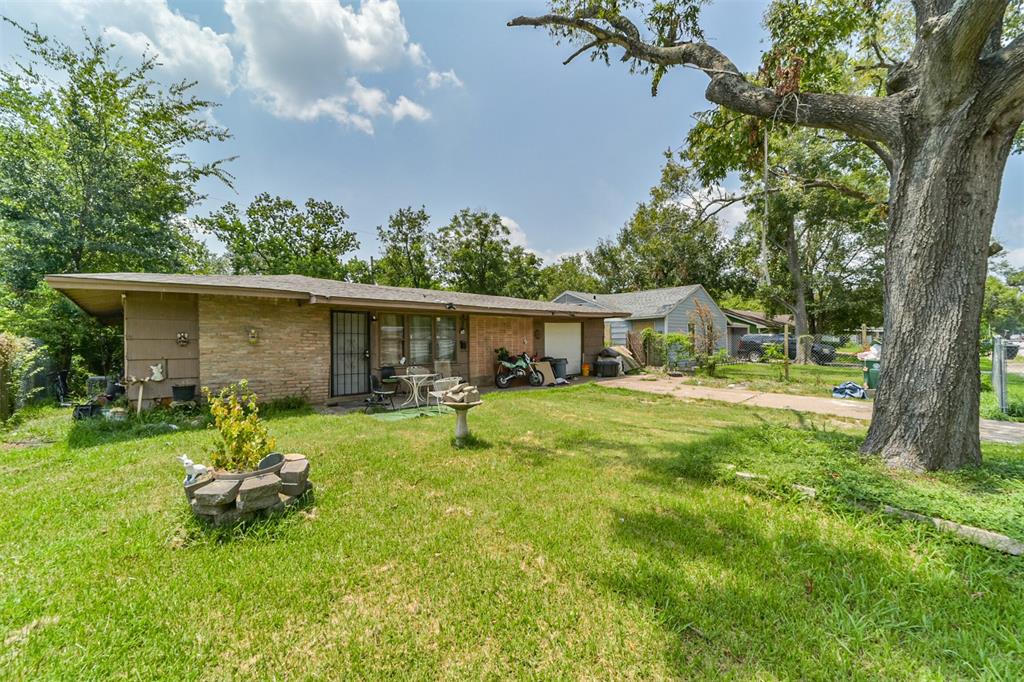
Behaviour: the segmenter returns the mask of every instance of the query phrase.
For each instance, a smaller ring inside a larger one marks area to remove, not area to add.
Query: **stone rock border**
[[[206,474],[199,479],[184,485],[184,492],[194,514],[200,519],[216,527],[228,526],[262,517],[271,517],[298,503],[311,494],[313,483],[308,479],[310,467],[308,459],[300,454],[287,454],[275,473],[262,473],[242,479],[219,477],[216,472]]]
[[[955,534],[964,539],[979,545],[1015,556],[1024,556],[1024,543],[1006,535],[936,517],[932,517],[886,504],[874,506],[859,502],[853,502],[855,507],[868,512],[878,512],[901,519],[929,525],[938,530]],[[799,484],[790,484],[790,488],[809,498],[815,498],[818,492],[815,488]],[[735,477],[744,480],[768,479],[765,476],[748,472],[736,471]]]

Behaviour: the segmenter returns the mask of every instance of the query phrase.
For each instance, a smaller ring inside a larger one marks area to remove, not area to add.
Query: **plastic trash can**
[[[868,389],[877,389],[880,381],[880,360],[865,360],[863,373],[864,375],[864,383]]]
[[[567,358],[550,358],[547,360],[551,363],[552,370],[556,379],[566,379],[567,365],[568,361]]]

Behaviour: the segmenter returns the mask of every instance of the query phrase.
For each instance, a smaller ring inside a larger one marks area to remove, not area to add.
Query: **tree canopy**
[[[345,229],[344,224],[348,216],[342,207],[331,202],[307,199],[302,210],[290,200],[262,193],[249,204],[243,215],[235,204],[229,203],[199,222],[207,232],[216,236],[225,246],[233,274],[296,274],[331,279],[345,279],[347,272],[344,257],[359,247],[355,232]]]

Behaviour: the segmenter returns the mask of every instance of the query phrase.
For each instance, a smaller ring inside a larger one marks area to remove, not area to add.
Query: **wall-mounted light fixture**
[[[259,330],[256,328],[250,328],[248,331],[248,340],[251,345],[257,345],[259,341]]]
[[[375,322],[377,321],[377,317],[376,314],[371,314],[370,319],[371,322]]]
[[[456,306],[452,303],[451,304],[450,302],[446,304],[446,309],[451,310],[455,310]]]

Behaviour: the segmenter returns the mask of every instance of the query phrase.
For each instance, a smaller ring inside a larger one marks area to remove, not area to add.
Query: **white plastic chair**
[[[444,394],[462,383],[462,377],[449,377],[435,380],[433,383],[432,390],[428,391],[428,407],[430,398],[434,398],[437,402],[437,406],[439,414]]]

